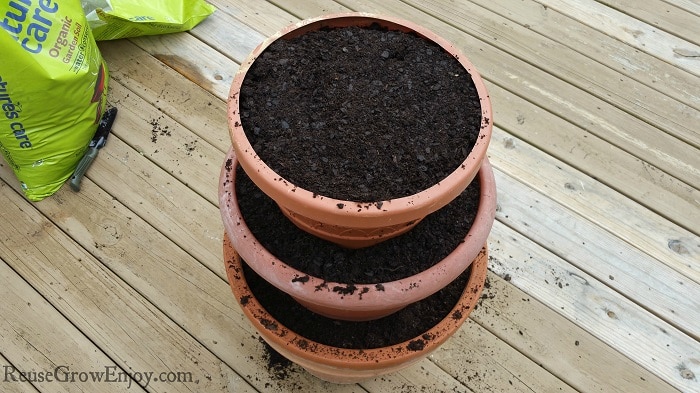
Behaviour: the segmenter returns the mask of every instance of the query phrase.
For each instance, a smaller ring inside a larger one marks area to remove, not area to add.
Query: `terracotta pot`
[[[474,67],[461,52],[444,39],[424,28],[406,20],[363,13],[332,14],[331,15],[302,21],[288,27],[268,38],[256,48],[242,64],[234,78],[230,91],[228,105],[228,122],[233,145],[242,167],[260,189],[278,203],[287,217],[304,230],[345,247],[356,248],[368,246],[401,234],[411,229],[424,217],[448,204],[466,188],[476,175],[485,157],[492,131],[492,115],[490,99],[482,79]],[[471,76],[481,101],[482,115],[480,132],[475,145],[460,167],[438,183],[414,195],[391,200],[371,203],[360,203],[321,196],[286,181],[259,158],[246,136],[242,126],[239,110],[239,93],[247,72],[257,57],[276,39],[290,39],[308,32],[326,27],[370,26],[373,22],[389,29],[415,33],[439,45],[456,58]]]
[[[303,337],[300,332],[294,332],[280,323],[261,306],[248,286],[243,272],[240,258],[225,235],[224,244],[224,254],[228,279],[234,295],[246,316],[267,343],[278,352],[290,360],[298,364],[317,377],[335,383],[354,383],[403,369],[424,358],[441,345],[462,325],[479,300],[487,274],[487,251],[485,245],[473,262],[469,279],[460,299],[450,313],[435,326],[414,338],[431,337],[422,348],[417,350],[410,346],[411,340],[387,347],[372,349],[347,349],[334,347],[318,343]]]
[[[489,234],[495,218],[496,200],[496,187],[492,168],[486,158],[479,173],[480,187],[480,197],[479,206],[473,223],[463,242],[444,259],[421,273],[402,279],[381,284],[381,290],[377,290],[377,284],[355,284],[359,289],[352,295],[335,292],[331,289],[344,283],[331,283],[317,277],[309,276],[309,281],[301,282],[297,278],[309,275],[288,265],[274,256],[259,243],[246,224],[239,208],[235,188],[237,160],[232,148],[228,153],[221,172],[219,190],[219,206],[225,230],[234,247],[253,270],[274,286],[293,297],[300,303],[316,313],[332,318],[357,321],[374,319],[388,315],[401,309],[407,305],[425,298],[441,289],[465,271],[472,261],[479,253]]]

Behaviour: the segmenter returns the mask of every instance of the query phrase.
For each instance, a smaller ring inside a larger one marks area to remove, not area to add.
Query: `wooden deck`
[[[696,0],[347,0],[275,1],[209,0],[219,9],[191,32],[99,43],[111,71],[110,102],[120,109],[110,140],[88,172],[80,194],[66,187],[40,203],[27,202],[7,164],[0,162],[0,299],[0,392],[447,392],[700,392],[700,3]],[[498,185],[499,210],[490,239],[489,284],[481,304],[457,335],[426,360],[402,372],[355,385],[325,384],[295,366],[284,378],[269,370],[257,334],[244,318],[226,282],[222,257],[222,225],[217,206],[217,182],[224,155],[230,145],[224,108],[228,90],[239,63],[266,36],[299,19],[345,10],[376,12],[414,20],[461,47],[487,81],[495,112],[495,130],[489,153]],[[12,380],[9,371],[46,372],[59,368],[74,372],[75,382]],[[106,371],[121,382],[78,381],[89,373]],[[173,383],[144,379],[148,372],[176,379]]]

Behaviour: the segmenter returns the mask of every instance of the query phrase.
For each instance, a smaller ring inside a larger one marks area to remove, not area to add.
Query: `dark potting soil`
[[[262,337],[258,338],[263,347],[264,351],[264,358],[266,361],[268,370],[276,379],[286,379],[289,375],[293,363],[271,347]]]
[[[462,294],[471,272],[471,267],[440,291],[393,314],[376,320],[360,322],[343,321],[327,318],[312,312],[299,304],[287,294],[279,290],[260,277],[244,263],[243,270],[249,287],[257,299],[268,312],[272,316],[284,326],[310,340],[323,344],[341,348],[368,349],[390,346],[411,340],[404,350],[415,351],[422,350],[428,341],[434,339],[432,335],[424,333],[450,314]],[[455,310],[450,317],[459,320],[462,316],[461,310]],[[278,329],[279,325],[269,324],[269,328]],[[300,341],[296,345],[305,345]]]
[[[429,215],[408,232],[373,246],[359,249],[348,249],[318,238],[300,229],[284,216],[275,202],[260,190],[250,179],[239,165],[236,174],[236,190],[241,213],[247,225],[260,244],[285,263],[309,275],[333,282],[349,284],[341,290],[353,293],[354,284],[374,284],[396,280],[416,274],[432,266],[447,256],[463,241],[473,222],[479,205],[480,185],[478,177],[452,202],[436,212]],[[227,170],[235,170],[228,163]],[[303,282],[304,276],[297,279]]]
[[[399,198],[419,192],[442,180],[459,167],[474,146],[481,125],[481,105],[471,77],[455,58],[437,45],[414,34],[375,28],[350,27],[309,32],[293,39],[275,41],[254,61],[242,85],[240,96],[241,121],[247,137],[257,153],[273,170],[292,183],[320,195],[349,201],[373,202]]]

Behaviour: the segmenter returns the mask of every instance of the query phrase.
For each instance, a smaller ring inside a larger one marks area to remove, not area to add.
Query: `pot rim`
[[[488,250],[486,242],[471,264],[472,268],[468,281],[458,301],[446,316],[434,326],[413,338],[400,343],[385,347],[370,349],[349,349],[335,347],[319,343],[301,336],[278,321],[263,308],[248,286],[242,271],[242,262],[239,255],[231,244],[229,237],[224,232],[224,254],[228,279],[233,293],[244,313],[264,339],[277,350],[281,349],[291,351],[291,355],[307,361],[325,364],[332,367],[347,368],[356,370],[365,369],[369,364],[373,370],[410,362],[426,356],[441,345],[459,329],[474,309],[484,288],[487,273],[488,259]],[[423,348],[419,350],[411,350],[407,348],[412,341],[423,338],[425,334],[431,335],[432,339],[426,340]],[[270,322],[276,324],[276,330],[269,329]],[[297,343],[303,340],[306,344],[300,347]],[[261,319],[266,319],[266,324],[261,323]],[[241,302],[245,297],[245,305]]]
[[[354,283],[358,288],[355,294],[347,295],[331,291],[333,287],[349,284],[326,281],[296,269],[277,258],[259,243],[247,225],[240,211],[235,190],[235,172],[237,165],[237,160],[234,150],[230,149],[221,171],[219,190],[219,206],[226,233],[233,245],[247,262],[249,266],[266,280],[276,287],[301,301],[332,309],[345,308],[354,313],[379,309],[398,309],[406,305],[427,297],[442,287],[436,288],[428,293],[420,290],[428,282],[443,282],[445,285],[464,271],[479,252],[488,237],[495,219],[496,203],[496,188],[494,174],[489,161],[485,159],[478,174],[481,188],[478,208],[473,224],[462,242],[442,260],[422,272],[397,280],[381,283],[382,289],[377,291],[377,283],[369,284]],[[320,293],[315,289],[323,287],[328,291]],[[303,282],[298,281],[299,277],[309,277]],[[365,293],[363,287],[369,288]]]
[[[344,221],[346,225],[358,228],[370,228],[417,220],[441,208],[458,195],[467,187],[486,155],[492,132],[492,113],[491,102],[483,80],[474,66],[463,53],[449,42],[431,31],[413,22],[399,18],[362,12],[332,14],[304,20],[290,25],[264,40],[254,50],[241,65],[232,82],[227,104],[229,131],[233,146],[240,158],[241,165],[248,174],[252,176],[260,189],[275,200],[284,197],[288,208],[315,220],[327,222],[327,217]],[[272,170],[255,152],[243,130],[239,110],[239,92],[248,70],[259,55],[278,38],[289,38],[325,26],[332,26],[351,21],[357,25],[368,25],[378,22],[395,30],[410,31],[439,45],[458,60],[470,75],[478,93],[482,111],[480,131],[474,146],[461,165],[446,177],[430,187],[415,194],[390,200],[369,202],[347,201],[320,195],[293,184]],[[435,195],[446,194],[450,199],[439,199]],[[308,209],[312,200],[315,209]]]

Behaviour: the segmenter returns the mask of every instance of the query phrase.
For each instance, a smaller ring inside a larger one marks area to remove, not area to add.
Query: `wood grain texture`
[[[243,391],[252,391],[243,380],[170,319],[119,278],[108,266],[101,263],[103,253],[95,251],[117,249],[127,243],[132,233],[134,218],[131,212],[119,212],[121,205],[105,195],[89,197],[92,192],[102,193],[87,180],[83,192],[76,194],[64,188],[50,200],[40,204],[40,209],[49,216],[54,212],[50,220],[7,186],[1,187],[2,197],[13,206],[6,217],[10,225],[3,225],[3,246],[2,258],[88,338],[83,342],[94,343],[122,369],[133,373],[142,372],[191,372],[191,376],[178,383],[171,383],[153,380],[148,386],[142,380],[142,386],[150,391],[186,392],[196,389],[225,392],[234,387]],[[134,255],[116,255],[120,263],[147,264],[145,248],[134,249]],[[4,166],[0,171],[3,180],[10,176]],[[37,252],[37,248],[51,250],[51,253]],[[63,228],[56,226],[53,222],[62,222]],[[85,388],[89,391],[99,391],[99,388]]]
[[[0,247],[0,293],[5,304],[3,308],[3,317],[0,321],[0,339],[3,354],[0,358],[1,375],[0,388],[4,392],[35,392],[39,389],[43,392],[92,392],[96,391],[113,392],[146,392],[125,374],[123,378],[117,377],[117,373],[124,373],[124,369],[118,366],[45,299],[9,265],[22,256],[20,252],[11,252],[6,248],[22,240],[22,235],[11,237],[6,233],[15,229],[4,224],[0,237],[5,245]],[[114,379],[121,382],[102,383],[89,380],[83,382],[71,383],[70,372],[106,372],[107,369],[114,373]],[[19,198],[9,186],[0,179],[0,192],[3,197]],[[59,292],[64,292],[61,283],[52,279],[57,277],[47,275],[44,279]],[[37,231],[30,236],[40,236]],[[6,213],[5,218],[11,218]]]
[[[642,51],[634,50],[628,45],[573,18],[551,9],[545,12],[540,4],[533,0],[507,0],[496,2],[485,0],[470,0],[471,2],[493,11],[526,28],[541,34],[546,37],[567,46],[570,50],[578,52],[607,66],[643,84],[667,95],[696,109],[700,109],[700,98],[697,87],[687,84],[695,76],[675,67],[669,67],[667,63]]]
[[[700,77],[700,46],[660,30],[642,21],[629,16],[593,0],[537,0],[546,10],[550,8],[568,15],[604,33],[622,41],[634,48],[650,54],[690,73]]]
[[[634,18],[642,21],[685,40],[700,46],[700,36],[697,24],[697,16],[676,6],[660,0],[652,0],[641,2],[636,2],[628,0],[597,0],[601,3],[607,6]]]

